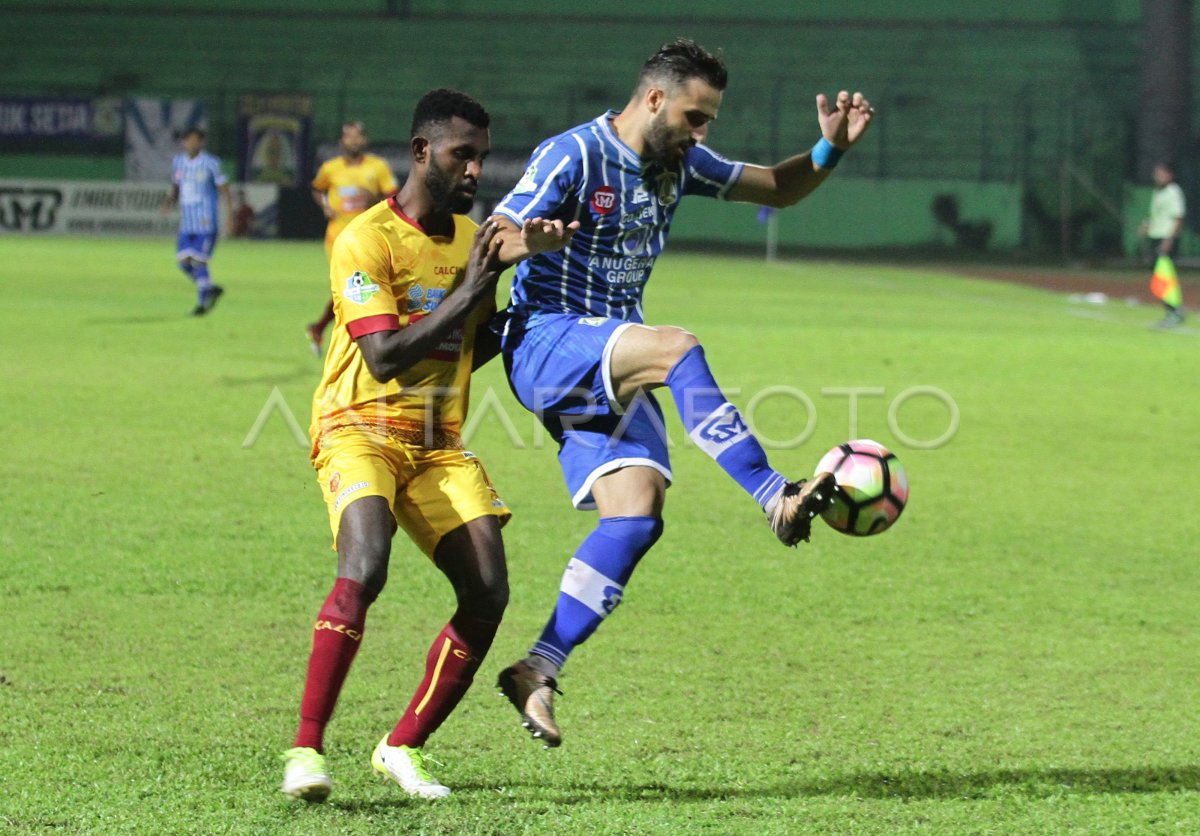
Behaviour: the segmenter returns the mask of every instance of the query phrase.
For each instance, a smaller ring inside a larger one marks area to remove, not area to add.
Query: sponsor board
[[[0,178],[0,234],[73,234],[175,236],[179,230],[178,212],[164,213],[161,208],[168,193],[169,183],[138,183],[99,181],[65,181]],[[271,235],[277,213],[279,187],[259,184],[230,184],[234,194],[235,213],[245,213],[246,208],[259,219],[271,219],[271,224],[234,224],[256,238]],[[224,201],[221,201],[222,230],[229,230],[228,218],[224,217]]]

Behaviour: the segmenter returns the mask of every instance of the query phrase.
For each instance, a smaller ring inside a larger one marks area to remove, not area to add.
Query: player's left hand
[[[545,219],[539,217],[525,220],[520,231],[521,239],[530,254],[559,250],[566,246],[570,239],[580,227],[580,221],[574,221],[569,224],[565,224],[560,220]]]
[[[847,90],[841,90],[838,94],[832,108],[825,94],[817,94],[816,99],[818,118],[823,137],[837,148],[844,150],[856,143],[866,131],[875,113],[869,102],[861,93],[856,91],[851,95]]]
[[[494,293],[498,278],[507,265],[499,261],[500,240],[496,236],[498,225],[489,219],[476,230],[469,253],[462,287],[467,292],[480,297],[488,293]]]

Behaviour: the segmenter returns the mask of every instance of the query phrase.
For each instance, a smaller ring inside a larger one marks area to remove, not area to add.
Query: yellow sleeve
[[[332,185],[330,173],[330,162],[327,161],[321,165],[316,175],[311,184],[312,188],[326,193]]]
[[[331,253],[330,266],[331,286],[339,323],[345,326],[353,338],[380,331],[399,330],[400,325],[392,258],[389,248],[381,237],[367,229],[354,228],[345,230],[336,240]]]

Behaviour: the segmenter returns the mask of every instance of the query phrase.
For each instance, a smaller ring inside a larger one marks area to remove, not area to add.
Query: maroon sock
[[[318,319],[314,325],[318,330],[323,332],[324,330],[334,318],[334,306],[331,299],[327,304],[322,316]]]
[[[435,640],[427,657],[425,676],[402,717],[388,738],[388,745],[418,747],[443,723],[467,691],[494,638],[499,623],[485,621],[456,613]]]
[[[339,694],[362,638],[367,610],[376,595],[364,585],[339,577],[318,615],[314,630],[312,648],[300,711],[301,720],[294,745],[298,747],[311,747],[322,753],[324,728],[332,717]]]

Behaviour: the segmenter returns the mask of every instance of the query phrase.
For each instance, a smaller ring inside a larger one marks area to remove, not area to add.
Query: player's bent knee
[[[470,610],[475,616],[484,620],[499,622],[507,607],[509,600],[509,589],[506,578],[498,582],[488,583],[465,590],[458,601],[463,607]]]
[[[339,553],[339,577],[347,578],[361,584],[371,590],[377,595],[382,591],[386,584],[388,573],[388,558],[386,554],[350,551],[347,555]]]
[[[509,600],[509,588],[507,574],[504,568],[502,554],[494,554],[484,561],[479,571],[466,572],[455,580],[456,596],[460,607],[469,610],[478,617],[487,620],[499,621],[506,610]]]
[[[692,349],[700,345],[698,338],[693,334],[681,328],[672,326],[660,330],[662,334],[661,341],[662,352],[668,369]]]

